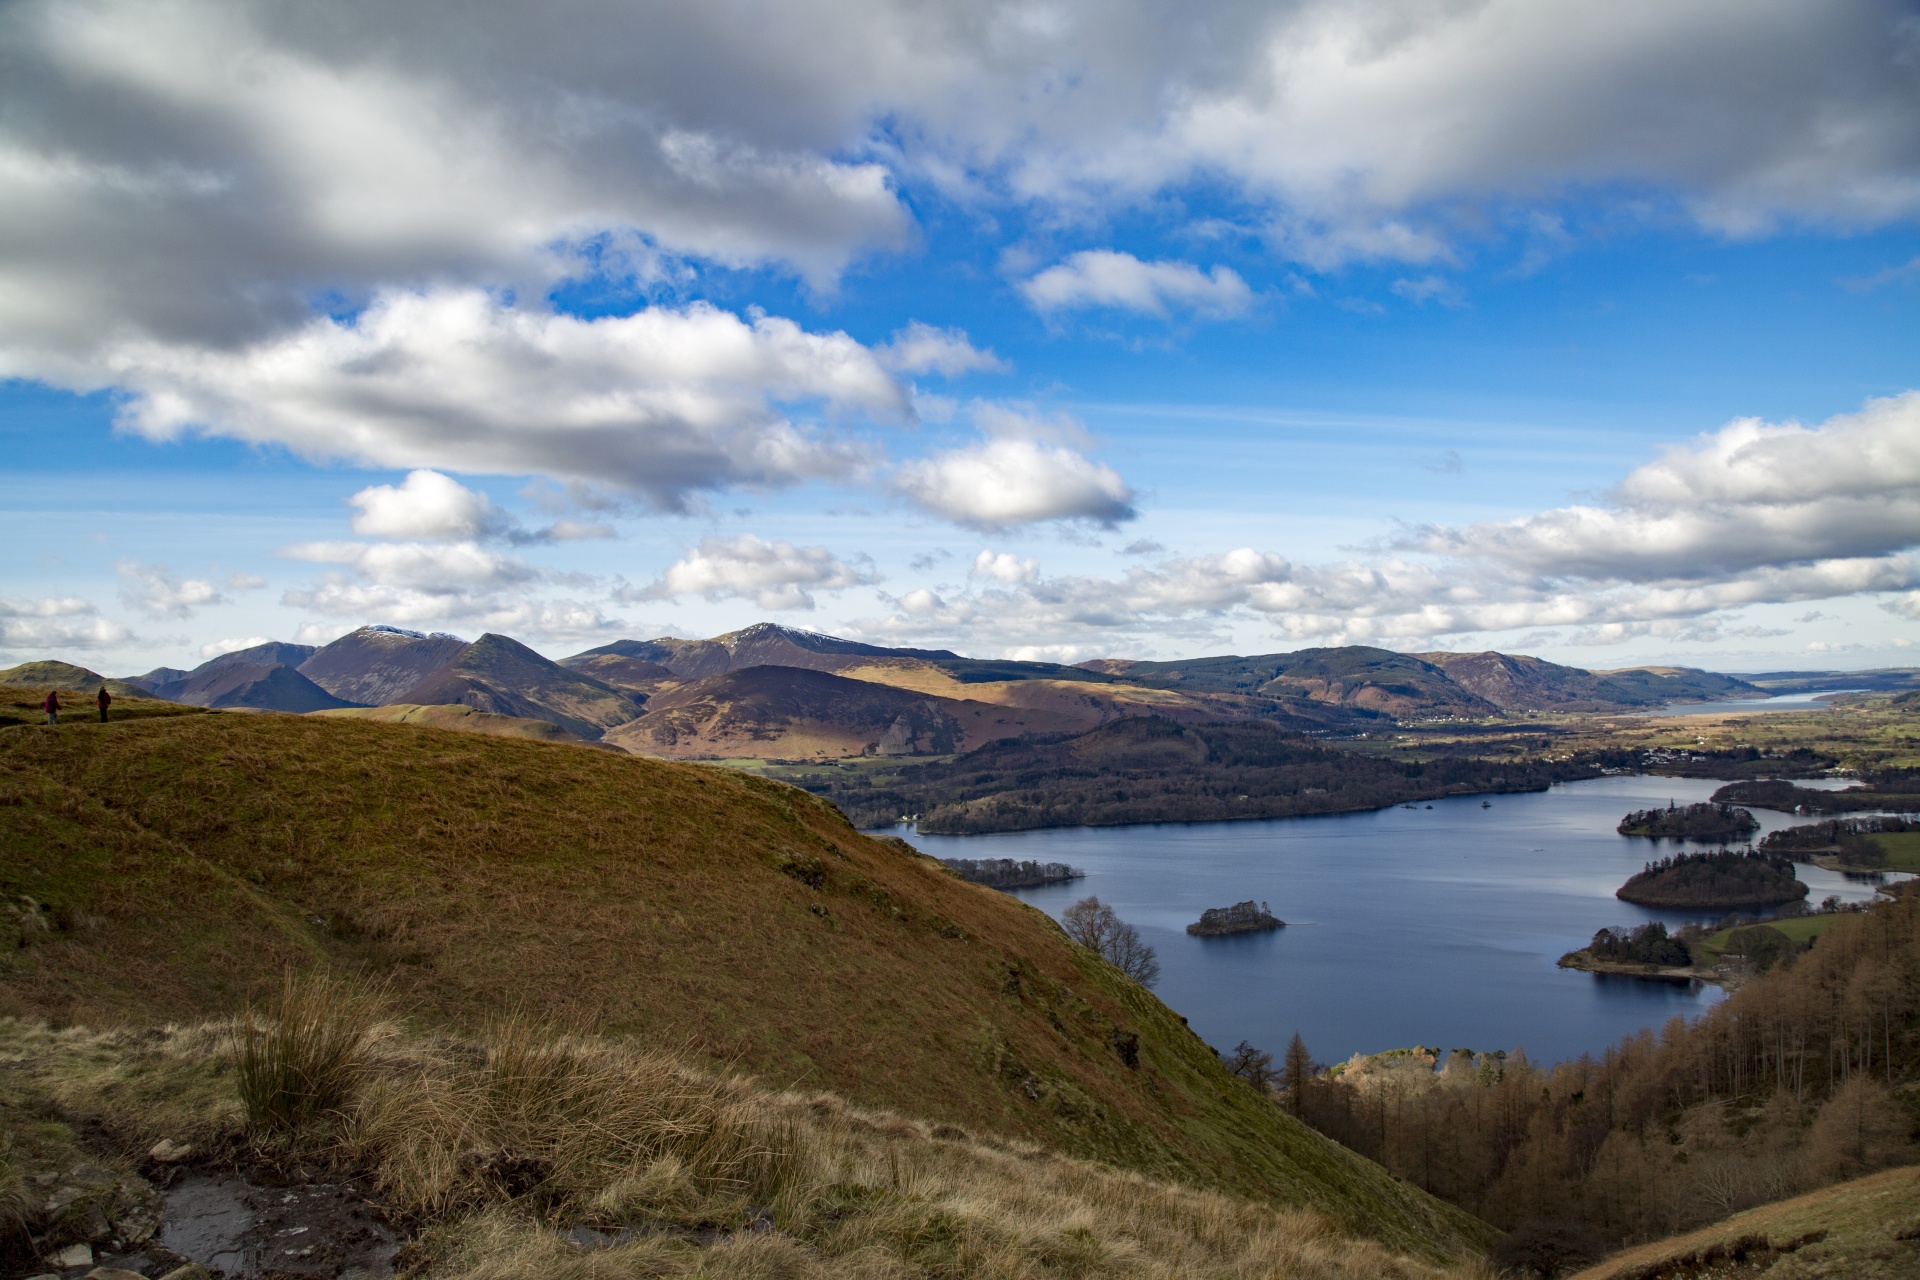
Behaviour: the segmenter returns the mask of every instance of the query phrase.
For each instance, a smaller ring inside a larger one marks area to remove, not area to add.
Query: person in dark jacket
[[[49,690],[42,704],[47,716],[47,724],[52,725],[57,725],[60,706],[56,690]]]
[[[101,723],[106,723],[108,719],[108,709],[112,699],[107,689],[103,684],[98,691],[96,698]]]

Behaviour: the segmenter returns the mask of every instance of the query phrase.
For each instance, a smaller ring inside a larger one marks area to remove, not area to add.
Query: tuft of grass
[[[1259,1275],[1311,1280],[1487,1280],[1475,1261],[1442,1265],[1361,1237],[1329,1215],[1205,1191],[1062,1156],[1037,1145],[960,1135],[951,1127],[853,1107],[835,1095],[777,1092],[632,1043],[543,1028],[528,1016],[506,1017],[476,1039],[396,1033],[367,1054],[343,1123],[313,1152],[371,1173],[387,1211],[419,1228],[408,1248],[409,1273],[423,1280],[608,1280],[663,1276],[777,1280],[1093,1280],[1250,1280]],[[133,1146],[154,1136],[132,1124],[139,1106],[131,1092],[94,1088],[99,1081],[205,1077],[227,1085],[225,1101],[200,1091],[202,1117],[171,1116],[168,1129],[217,1144],[244,1131],[225,1025],[152,1033],[62,1031],[0,1019],[0,1058],[15,1066],[0,1082],[15,1107],[61,1107],[84,1130],[118,1132]],[[568,1236],[580,1225],[606,1231],[605,1248],[581,1249]]]
[[[320,972],[301,975],[288,970],[277,999],[265,1010],[249,1009],[233,1032],[237,1087],[251,1127],[256,1133],[286,1137],[298,1135],[325,1121],[342,1118],[359,1093],[379,1024],[380,1006],[376,995]]]
[[[776,1202],[804,1144],[790,1121],[771,1114],[741,1085],[693,1072],[670,1057],[630,1046],[545,1031],[527,1016],[512,1016],[492,1027],[482,1058],[423,1058],[369,1090],[357,1111],[350,1139],[358,1155],[374,1167],[382,1186],[404,1211],[425,1219],[513,1204],[548,1219],[612,1224],[664,1221],[736,1226],[749,1205]]]

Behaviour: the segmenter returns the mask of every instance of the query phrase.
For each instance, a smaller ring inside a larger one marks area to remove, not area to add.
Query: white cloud
[[[989,579],[1007,584],[1033,583],[1039,576],[1038,560],[1031,558],[1021,559],[1008,552],[995,553],[984,548],[976,557],[969,576],[978,579]]]
[[[1402,545],[1436,554],[1484,560],[1521,572],[1626,581],[1709,579],[1770,566],[1883,556],[1920,544],[1920,391],[1868,402],[1858,413],[1837,416],[1814,428],[1741,419],[1630,473],[1618,486],[1611,505],[1566,507],[1511,521],[1421,530]]]
[[[700,303],[591,320],[515,309],[478,290],[387,293],[351,322],[319,319],[284,337],[233,352],[138,343],[115,352],[116,380],[136,393],[123,412],[123,423],[151,439],[170,439],[190,430],[288,447],[306,456],[386,467],[446,467],[478,473],[540,473],[569,481],[623,487],[666,509],[681,509],[696,492],[734,485],[780,485],[856,471],[859,451],[798,428],[780,410],[787,403],[821,404],[831,412],[904,421],[912,413],[906,393],[871,352],[844,334],[810,334],[785,319],[757,314],[751,321]],[[425,489],[367,493],[363,520],[397,528],[411,520],[484,520],[477,505],[430,481]],[[438,516],[421,515],[431,501],[441,503]]]
[[[997,438],[902,465],[894,481],[898,491],[921,507],[964,526],[991,531],[1054,520],[1089,520],[1106,526],[1134,518],[1135,494],[1115,470],[1070,448],[1027,439]]]
[[[132,633],[124,625],[101,617],[92,603],[76,596],[35,599],[0,597],[0,646],[16,650],[46,650],[93,649],[117,645],[132,638]]]
[[[1884,595],[1883,609],[1920,620],[1920,392],[1875,401],[1814,427],[1743,420],[1666,453],[1623,478],[1608,504],[1558,508],[1515,520],[1416,530],[1379,558],[1307,565],[1252,548],[1136,566],[1117,577],[1048,577],[1017,571],[1018,562],[983,551],[971,576],[979,586],[953,598],[912,591],[896,599],[894,617],[860,624],[870,634],[990,647],[1001,652],[1049,642],[1141,648],[1155,637],[1207,637],[1232,620],[1264,619],[1288,643],[1426,646],[1447,638],[1565,628],[1571,644],[1606,645],[1644,637],[1699,643],[1782,634],[1733,617],[1744,607]]]
[[[504,531],[510,520],[488,497],[467,488],[445,475],[429,469],[411,471],[400,486],[384,485],[369,486],[347,499],[359,512],[350,520],[353,533],[370,537],[440,541],[483,539]]]
[[[536,296],[578,273],[644,281],[685,260],[794,268],[823,289],[859,254],[907,247],[914,229],[900,187],[917,184],[991,206],[1034,202],[1056,218],[1092,219],[1196,180],[1224,187],[1268,222],[1276,251],[1322,267],[1356,258],[1443,262],[1451,212],[1551,205],[1572,191],[1690,216],[1728,234],[1756,234],[1781,220],[1880,225],[1920,211],[1920,89],[1911,73],[1920,31],[1893,0],[1810,5],[1798,0],[1498,0],[1414,7],[1397,0],[1009,5],[984,10],[952,0],[749,0],[724,12],[658,0],[573,0],[563,22],[513,3],[403,5],[337,0],[319,22],[294,9],[221,0],[41,0],[6,7],[0,32],[8,57],[0,124],[0,372],[80,383],[113,381],[102,354],[141,342],[213,352],[256,347],[305,323],[316,292],[358,303],[386,288],[472,285]]]
[[[1188,263],[1171,261],[1144,262],[1129,253],[1110,250],[1079,251],[1062,263],[1047,268],[1020,285],[1020,292],[1037,311],[1048,312],[1091,307],[1127,310],[1162,316],[1179,309],[1215,319],[1243,314],[1252,304],[1252,292],[1243,279],[1229,267],[1215,266],[1209,274]]]
[[[253,636],[240,638],[229,638],[208,642],[199,646],[200,657],[208,659],[270,643],[272,638],[264,636]]]
[[[965,333],[957,329],[941,329],[914,320],[893,336],[888,343],[876,350],[875,354],[886,368],[908,374],[934,372],[950,378],[973,372],[1005,372],[1009,366],[991,351],[974,347]]]
[[[766,541],[748,533],[734,537],[709,537],[664,572],[658,581],[636,595],[637,599],[670,599],[694,593],[713,601],[730,598],[750,598],[767,610],[810,609],[815,606],[811,591],[836,591],[880,581],[869,558],[857,555],[851,563],[835,557],[824,547],[801,547],[785,541]]]
[[[190,618],[201,607],[227,603],[228,599],[215,584],[201,579],[175,577],[166,564],[142,563],[129,559],[120,559],[114,566],[115,572],[125,580],[120,593],[125,604],[156,618],[164,617],[180,619]],[[257,578],[241,577],[238,586],[257,585]]]

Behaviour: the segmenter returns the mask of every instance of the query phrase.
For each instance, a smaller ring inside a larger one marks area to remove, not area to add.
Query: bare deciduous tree
[[[1155,949],[1144,943],[1135,927],[1121,920],[1113,910],[1093,895],[1072,905],[1062,913],[1061,924],[1071,938],[1101,955],[1143,986],[1152,987],[1161,974]]]

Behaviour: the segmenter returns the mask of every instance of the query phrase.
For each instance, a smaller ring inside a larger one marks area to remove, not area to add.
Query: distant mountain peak
[[[367,624],[357,630],[361,632],[389,634],[405,638],[421,640],[431,639],[440,640],[453,640],[466,643],[462,637],[446,632],[437,632],[425,633],[388,624]]]

